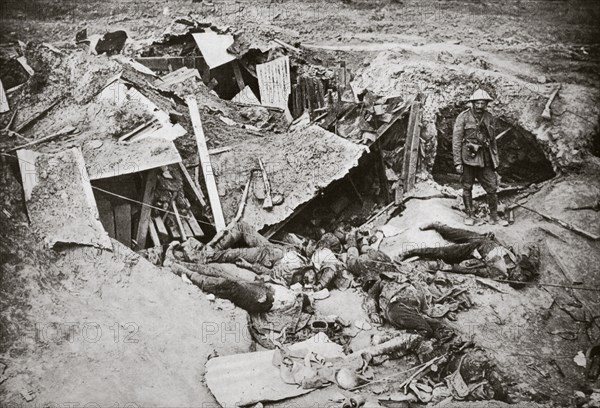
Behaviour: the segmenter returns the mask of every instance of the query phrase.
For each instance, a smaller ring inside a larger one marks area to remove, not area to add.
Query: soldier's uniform
[[[468,220],[472,215],[473,210],[472,199],[472,190],[475,180],[479,181],[486,192],[490,213],[490,217],[493,221],[497,221],[497,212],[498,204],[497,193],[498,181],[496,171],[499,165],[498,149],[496,142],[496,131],[495,118],[486,110],[479,118],[472,107],[460,113],[456,120],[453,131],[453,140],[452,145],[454,166],[463,166],[463,172],[461,180],[463,189],[463,198]],[[491,97],[484,91],[478,90],[473,95],[469,101],[473,102],[479,100],[491,101]]]

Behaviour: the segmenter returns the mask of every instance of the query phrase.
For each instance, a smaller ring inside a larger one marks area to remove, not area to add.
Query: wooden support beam
[[[153,202],[154,192],[156,186],[157,174],[155,169],[152,169],[146,172],[144,190],[142,200],[142,207],[141,205],[139,220],[136,235],[136,242],[139,249],[145,249],[148,230],[148,226],[151,222],[151,206]]]
[[[245,88],[245,84],[243,78],[242,73],[240,69],[239,63],[235,60],[236,61],[232,61],[232,66],[234,74],[239,90],[241,91]]]
[[[187,217],[182,217],[182,219],[181,220],[184,231],[187,238],[195,236],[194,235],[193,231],[189,224],[188,219]]]
[[[183,223],[176,205],[175,200],[172,200],[171,205],[172,203],[172,207],[174,214],[175,220],[181,236],[181,237],[184,242],[187,238],[186,232],[184,228]]]
[[[193,179],[182,162],[177,163],[183,175],[184,184],[184,188],[190,191],[195,200],[199,203],[201,207],[206,207],[206,203],[205,198],[202,192],[199,187]]]
[[[186,100],[190,113],[190,115],[197,143],[200,162],[201,163],[208,194],[216,230],[219,231],[226,227],[220,200],[208,151],[202,125],[197,103],[195,96],[187,96]]]
[[[404,191],[409,192],[414,187],[416,170],[419,154],[420,128],[421,112],[421,104],[418,97],[417,97],[411,106],[411,110],[410,112],[405,145],[402,178],[404,185]]]
[[[114,211],[114,215],[116,230],[116,239],[120,242],[129,247],[131,247],[132,230],[131,215],[131,204],[128,202],[124,202],[113,207]]]
[[[168,240],[169,234],[167,229],[164,223],[162,218],[159,216],[155,217],[154,218],[154,225],[158,234],[158,236],[161,241],[165,241]]]
[[[264,183],[265,191],[265,197],[262,208],[265,209],[269,210],[273,208],[272,198],[271,193],[271,188],[267,173],[264,165],[261,159],[259,157],[258,161],[261,168]]]
[[[148,232],[149,232],[153,247],[159,247],[161,246],[161,242],[156,228],[154,224],[155,223],[150,222],[148,225]]]

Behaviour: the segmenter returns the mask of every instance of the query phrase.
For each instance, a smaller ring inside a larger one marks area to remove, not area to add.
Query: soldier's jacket
[[[498,167],[499,163],[498,152],[496,141],[495,117],[485,110],[481,125],[485,127],[489,134],[489,141],[482,132],[478,130],[478,122],[474,115],[472,107],[459,114],[456,120],[453,131],[453,141],[452,145],[454,165],[460,165],[464,164],[472,166],[481,167],[485,167],[484,156],[484,149],[488,149],[492,160],[494,169]]]
[[[389,278],[383,275],[373,286],[369,291],[365,304],[365,308],[369,316],[374,313],[380,312],[387,321],[391,320],[388,314],[388,306],[392,303],[398,301],[418,313],[423,313],[427,308],[426,298],[424,289],[418,284],[413,283],[398,276],[394,277],[390,274]]]

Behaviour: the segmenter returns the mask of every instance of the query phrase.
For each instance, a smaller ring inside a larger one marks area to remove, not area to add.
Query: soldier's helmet
[[[485,91],[481,89],[477,89],[472,95],[468,101],[472,102],[480,100],[488,101],[488,102],[493,100],[489,94]]]

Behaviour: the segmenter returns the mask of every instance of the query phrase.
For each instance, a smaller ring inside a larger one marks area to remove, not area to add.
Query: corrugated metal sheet
[[[234,146],[229,151],[211,157],[226,222],[231,221],[237,212],[244,187],[251,171],[259,169],[258,158],[262,159],[267,171],[273,194],[283,194],[284,202],[270,210],[262,209],[263,200],[254,193],[262,184],[262,179],[258,173],[253,179],[254,185],[249,195],[243,218],[243,220],[259,230],[266,226],[275,225],[289,217],[297,207],[315,197],[318,192],[336,180],[344,177],[350,169],[357,165],[359,158],[369,149],[348,141],[318,126],[314,125],[294,130],[289,133],[251,139]]]
[[[274,350],[218,357],[209,360],[206,365],[206,383],[218,402],[224,407],[243,406],[268,401],[276,401],[297,396],[311,392],[311,389],[303,389],[296,385],[286,384],[281,380],[279,369],[272,364]],[[344,355],[341,346],[330,341],[324,333],[319,333],[313,337],[289,347],[293,350],[308,350],[328,358],[342,357]]]

